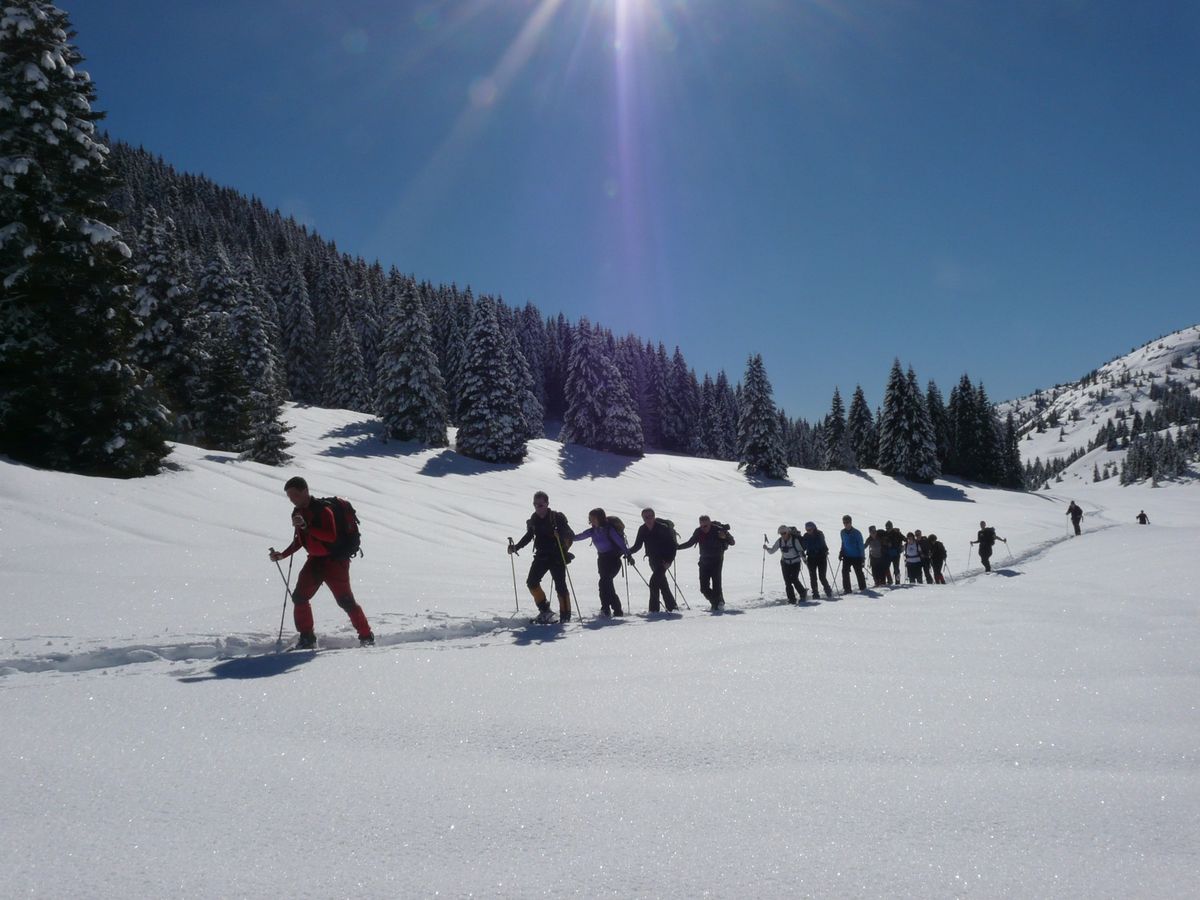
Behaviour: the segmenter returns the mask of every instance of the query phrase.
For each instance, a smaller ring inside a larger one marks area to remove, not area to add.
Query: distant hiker
[[[621,560],[628,550],[622,531],[615,525],[602,508],[595,508],[589,512],[590,528],[572,537],[574,541],[591,540],[598,554],[597,565],[599,576],[599,592],[602,616],[623,616],[624,612],[613,580],[621,570]]]
[[[888,557],[892,571],[892,579],[896,585],[900,583],[900,559],[903,551],[904,541],[904,534],[890,520],[885,522],[884,532],[885,540],[888,550]]]
[[[868,534],[864,542],[867,551],[874,586],[879,587],[890,583],[890,562],[888,558],[888,547],[884,532],[877,530],[875,525],[869,525]]]
[[[528,521],[525,535],[516,544],[509,543],[508,553],[515,553],[532,541],[534,545],[534,555],[527,578],[527,587],[535,600],[539,613],[535,620],[543,624],[553,621],[550,603],[539,583],[548,571],[551,575],[559,603],[559,620],[565,623],[571,621],[571,598],[566,579],[567,552],[572,538],[572,532],[564,514],[550,510],[548,494],[540,490],[534,494],[533,503],[535,511]]]
[[[864,574],[865,550],[864,540],[861,532],[852,526],[852,517],[844,514],[842,521],[844,526],[840,533],[841,539],[841,550],[839,555],[842,565],[843,594],[851,593],[850,568],[854,569],[859,589],[865,591],[866,587]]]
[[[340,558],[334,547],[338,539],[337,520],[330,502],[311,497],[305,478],[297,476],[286,481],[284,491],[293,505],[292,520],[294,535],[292,543],[282,553],[271,549],[268,554],[273,562],[289,557],[303,546],[308,557],[300,571],[295,588],[292,592],[294,623],[299,636],[296,646],[302,649],[314,648],[316,644],[313,615],[310,601],[322,584],[327,584],[337,603],[348,615],[362,645],[374,645],[374,636],[364,612],[354,597],[349,578],[350,558]]]
[[[947,559],[947,551],[945,545],[937,539],[936,535],[931,533],[928,537],[929,549],[930,547],[929,556],[933,571],[933,575],[934,583],[943,585],[946,583],[942,571]]]
[[[979,557],[986,571],[991,572],[990,560],[995,542],[999,540],[1007,544],[1006,540],[998,535],[993,527],[987,526],[986,521],[981,521],[976,541],[970,541],[971,545],[979,544]]]
[[[764,542],[764,549],[773,554],[778,551],[782,552],[780,565],[789,604],[797,603],[796,595],[798,591],[800,601],[807,600],[807,590],[799,575],[805,558],[800,536],[794,528],[781,524],[777,530],[779,537],[773,545],[767,546]]]
[[[669,587],[667,573],[675,559],[677,550],[677,537],[673,527],[665,520],[658,520],[653,509],[647,508],[642,511],[643,525],[639,527],[634,544],[628,551],[626,558],[632,565],[634,555],[644,547],[652,574],[649,580],[649,611],[655,613],[660,611],[660,594],[668,612],[677,610],[678,606]]]
[[[1070,517],[1074,530],[1075,535],[1079,536],[1081,533],[1080,523],[1083,516],[1083,510],[1072,500],[1069,506],[1066,514]]]
[[[722,588],[722,574],[724,553],[727,547],[735,545],[735,540],[728,530],[728,526],[720,523],[714,523],[708,515],[701,515],[699,519],[699,526],[688,541],[677,546],[680,551],[698,545],[699,549],[699,576],[701,593],[708,599],[713,610],[722,609],[725,604]]]
[[[908,583],[923,583],[923,560],[920,544],[913,532],[909,532],[906,537],[906,541],[904,549],[904,556]]]
[[[1150,522],[1147,515],[1144,510],[1139,512],[1138,516],[1136,518],[1138,523],[1142,525],[1146,525]]]
[[[921,556],[922,568],[924,576],[924,583],[933,584],[933,577],[931,569],[931,549],[929,539],[923,535],[921,529],[915,529],[914,534],[921,552]]]
[[[804,551],[811,582],[813,586],[813,599],[819,599],[820,595],[817,585],[819,579],[826,592],[826,598],[831,597],[832,591],[826,576],[828,564],[829,549],[823,532],[819,530],[814,522],[809,521],[805,523],[805,532],[800,542]]]

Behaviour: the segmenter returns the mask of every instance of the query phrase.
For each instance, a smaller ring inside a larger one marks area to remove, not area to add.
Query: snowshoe
[[[375,646],[375,638],[372,632],[367,634],[367,635],[359,637],[360,646]]]

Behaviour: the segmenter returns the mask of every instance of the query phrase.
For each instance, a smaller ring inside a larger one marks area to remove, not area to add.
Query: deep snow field
[[[294,408],[294,464],[278,470],[181,445],[171,457],[178,470],[128,483],[47,473],[0,461],[0,892],[11,897],[980,897],[1194,897],[1200,878],[1200,633],[1195,572],[1200,495],[1196,484],[1120,489],[1115,479],[1064,495],[1015,493],[944,481],[922,488],[879,475],[793,471],[791,485],[754,487],[729,463],[655,455],[632,461],[539,440],[522,466],[487,466],[444,451],[378,442],[367,417],[337,411]],[[528,549],[516,560],[521,614],[517,618],[506,537],[519,537],[539,487],[580,531],[597,504],[635,527],[648,504],[688,535],[703,512],[730,523],[739,543],[725,557],[726,613],[703,612],[692,549],[680,554],[677,576],[692,610],[647,620],[645,587],[630,573],[630,618],[599,623],[594,551],[582,543],[570,573],[587,621],[562,627],[528,627],[533,604],[523,585]],[[862,529],[885,521],[938,534],[949,548],[954,585],[891,587],[801,606],[783,604],[777,556],[763,562],[762,533],[813,518],[833,544],[844,512]],[[355,590],[379,638],[376,648],[358,649],[347,619],[325,589],[313,601],[321,652],[274,653],[285,588],[266,551],[291,540],[285,478],[303,473],[316,495],[347,495],[361,513],[365,556],[351,567]],[[1004,535],[989,576],[966,553],[982,518]],[[1084,536],[1069,538],[1065,507],[1074,498],[1086,511]],[[1143,507],[1153,524],[1133,524]]]

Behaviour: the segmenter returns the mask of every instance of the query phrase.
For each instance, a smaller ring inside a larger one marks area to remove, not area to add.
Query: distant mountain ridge
[[[1042,466],[1041,476],[1028,479],[1028,487],[1035,490],[1054,480],[1092,482],[1098,473],[1101,478],[1118,476],[1136,435],[1154,435],[1187,441],[1194,459],[1194,433],[1199,420],[1195,409],[1200,406],[1200,323],[1152,340],[1086,374],[1077,381],[1058,385],[995,405],[1001,420],[1010,412],[1019,426],[1021,458],[1028,466]],[[1134,429],[1134,423],[1144,424],[1149,416],[1148,426]]]

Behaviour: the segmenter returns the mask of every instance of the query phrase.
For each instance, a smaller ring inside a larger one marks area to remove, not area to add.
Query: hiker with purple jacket
[[[599,576],[599,593],[601,604],[601,613],[604,617],[623,616],[624,612],[614,582],[615,576],[621,572],[621,558],[629,552],[623,533],[623,524],[615,517],[609,517],[602,508],[595,508],[588,513],[591,528],[573,536],[575,542],[590,539],[598,554],[597,565]]]

